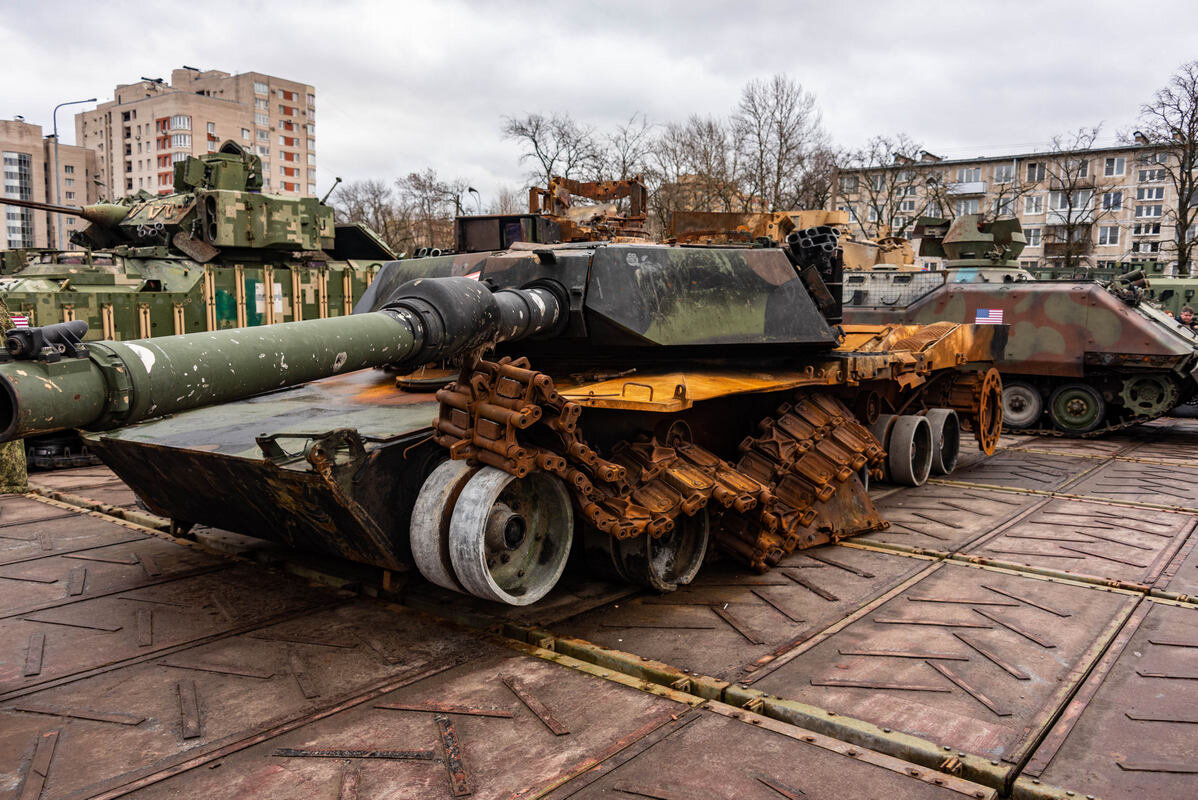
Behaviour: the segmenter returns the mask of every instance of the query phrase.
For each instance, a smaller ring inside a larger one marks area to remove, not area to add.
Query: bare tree
[[[951,189],[934,162],[921,161],[922,147],[904,133],[892,136],[874,136],[863,148],[842,155],[842,172],[838,192],[844,196],[861,231],[868,238],[890,235],[901,236],[929,206],[929,197],[942,198],[947,205]]]
[[[487,208],[487,214],[518,214],[528,211],[527,193],[523,192],[519,188],[507,187],[501,187],[496,193],[494,199]]]
[[[751,80],[744,88],[732,121],[737,141],[742,150],[743,188],[749,197],[758,198],[768,210],[781,210],[793,207],[797,200],[798,190],[812,153],[827,143],[813,95],[803,90],[802,86],[786,75],[778,74],[767,81]]]
[[[553,175],[571,179],[585,180],[595,177],[600,167],[601,158],[593,130],[588,126],[579,123],[567,114],[542,115],[533,113],[520,118],[504,117],[503,136],[518,143],[523,149],[520,158],[522,162],[531,161],[538,167],[529,179],[538,185],[547,187]]]
[[[1044,179],[1048,182],[1049,196],[1044,243],[1045,257],[1067,271],[1088,266],[1093,247],[1094,227],[1101,220],[1121,208],[1125,200],[1110,181],[1099,177],[1099,166],[1093,152],[1101,126],[1081,128],[1074,132],[1053,137],[1051,150],[1042,161],[1044,168]]]
[[[819,146],[812,151],[807,158],[805,168],[799,176],[794,187],[794,197],[791,207],[795,209],[822,209],[828,207],[833,194],[833,180],[836,173],[837,154],[831,146]]]
[[[402,200],[411,208],[415,245],[431,247],[450,247],[452,240],[453,217],[461,212],[461,197],[467,188],[464,181],[442,181],[432,168],[419,172],[414,172],[395,182]]]
[[[1137,141],[1151,146],[1151,163],[1143,166],[1164,171],[1175,192],[1175,205],[1165,211],[1162,222],[1173,226],[1174,235],[1168,246],[1177,258],[1177,275],[1191,275],[1196,242],[1193,229],[1198,219],[1198,147],[1198,61],[1191,61],[1178,68],[1167,85],[1156,92],[1150,102],[1143,105],[1139,113],[1141,127]]]
[[[600,171],[605,179],[625,180],[637,175],[642,175],[646,173],[654,143],[653,136],[654,127],[643,113],[636,112],[625,122],[616,127],[615,131],[604,136],[600,156]]]
[[[739,170],[738,154],[729,125],[718,118],[693,115],[684,123],[670,123],[654,143],[652,160],[647,172],[650,177],[650,202],[656,223],[665,229],[673,212],[685,210],[724,211],[744,210],[745,199],[738,186]]]
[[[363,223],[379,234],[382,239],[398,253],[408,251],[414,243],[413,223],[411,209],[392,187],[382,180],[373,179],[342,184],[332,198],[335,217],[338,222],[352,222]]]

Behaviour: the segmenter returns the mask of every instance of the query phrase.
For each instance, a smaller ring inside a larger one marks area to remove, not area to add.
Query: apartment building
[[[12,120],[0,120],[0,155],[3,165],[3,185],[1,190],[4,197],[80,206],[95,202],[99,196],[95,182],[97,164],[95,154],[86,148],[62,144],[58,147],[58,181],[55,180],[54,136],[44,136],[41,126],[28,123],[19,117]],[[70,233],[87,223],[74,217],[5,205],[0,207],[6,223],[0,241],[0,249],[57,247],[60,227],[63,246],[67,246]]]
[[[915,217],[982,214],[991,219],[1014,216],[1020,220],[1027,242],[1020,261],[1027,269],[1062,266],[1067,254],[1073,268],[1108,267],[1140,261],[1160,261],[1176,263],[1170,242],[1175,238],[1169,209],[1177,206],[1176,191],[1162,166],[1164,154],[1148,146],[1132,145],[1081,150],[1026,153],[1008,156],[945,160],[924,151],[918,158],[896,158],[895,163],[884,167],[840,170],[833,206],[850,213],[871,235],[888,229],[912,238]],[[923,259],[924,266],[936,267],[935,260]],[[1195,237],[1192,225],[1187,235]]]
[[[142,190],[154,193],[172,192],[174,163],[217,150],[222,142],[231,139],[262,158],[265,192],[288,195],[313,195],[317,193],[315,138],[315,89],[309,85],[256,72],[236,74],[185,67],[173,70],[169,81],[150,79],[116,86],[113,100],[76,115],[76,142],[95,151],[104,193],[109,197],[119,197]]]

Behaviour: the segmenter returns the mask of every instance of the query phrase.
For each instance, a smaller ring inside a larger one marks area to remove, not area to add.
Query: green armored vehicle
[[[586,242],[556,245],[520,242],[462,263],[440,258],[386,264],[353,315],[136,341],[88,341],[81,321],[8,332],[8,363],[0,363],[0,441],[66,427],[86,429],[89,446],[157,513],[172,519],[178,531],[202,523],[392,570],[415,569],[433,584],[497,602],[522,605],[544,596],[560,578],[570,553],[607,574],[665,591],[692,580],[710,547],[756,570],[766,571],[791,551],[887,526],[865,491],[870,475],[915,485],[954,468],[963,427],[992,453],[1001,427],[1001,384],[990,364],[1005,342],[1005,327],[948,324],[839,326],[839,304],[826,286],[839,278],[835,253],[811,264],[780,248],[742,249]],[[434,393],[404,391],[384,366],[403,372],[450,359],[460,367],[456,381]]]
[[[1010,431],[1094,436],[1159,417],[1198,394],[1198,336],[1148,300],[1148,285],[1142,272],[1125,273],[1108,284],[1093,280],[1038,280],[1015,263],[1025,243],[1017,219],[983,222],[974,214],[953,220],[922,219],[916,233],[922,234],[921,254],[945,259],[945,270],[930,272],[879,270],[846,272],[843,294],[846,321],[860,323],[902,322],[928,324],[940,321],[1008,325],[1011,332],[998,366],[1003,373],[1005,420]]]
[[[228,141],[217,153],[187,159],[175,165],[174,194],[155,196],[142,192],[118,202],[75,208],[0,197],[0,203],[31,207],[80,216],[91,224],[71,236],[72,251],[24,251],[5,259],[6,274],[0,275],[0,292],[11,313],[27,318],[31,327],[78,320],[87,322],[87,339],[125,340],[348,315],[382,264],[395,259],[395,254],[365,225],[334,225],[333,210],[318,199],[263,194],[260,159]],[[57,438],[30,446],[29,461],[35,467],[72,466],[87,460],[70,438]]]

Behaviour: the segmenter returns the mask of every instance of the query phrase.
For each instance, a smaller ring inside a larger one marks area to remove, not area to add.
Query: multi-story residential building
[[[1020,261],[1028,269],[1066,265],[1072,268],[1107,267],[1139,261],[1176,262],[1170,242],[1175,238],[1172,209],[1177,207],[1176,191],[1161,165],[1165,154],[1149,146],[1133,145],[1079,150],[1025,153],[1009,156],[946,160],[924,152],[917,158],[898,158],[888,166],[840,170],[832,207],[848,211],[868,235],[889,232],[912,237],[915,219],[920,216],[953,216],[981,213],[987,218],[1018,217],[1028,242]],[[936,267],[935,260],[923,259],[925,266]],[[1186,234],[1192,239],[1196,233],[1192,225]]]
[[[225,140],[232,140],[261,157],[263,166],[263,191],[281,194],[316,195],[315,90],[310,85],[253,72],[234,75],[217,70],[198,70],[188,67],[173,70],[170,81],[144,79],[115,87],[114,99],[75,116],[77,144],[94,150],[108,197],[117,197],[143,190],[153,193],[170,193],[173,185],[173,165],[191,156],[216,151]]]
[[[95,202],[98,196],[95,180],[97,167],[95,153],[86,148],[62,144],[57,148],[58,182],[55,181],[54,136],[43,136],[42,127],[17,118],[13,120],[0,120],[0,154],[3,164],[3,185],[0,191],[6,197],[79,206]],[[86,223],[74,217],[11,206],[0,206],[5,224],[0,240],[0,249],[57,246],[59,226],[62,230],[62,244],[66,246],[69,233]]]

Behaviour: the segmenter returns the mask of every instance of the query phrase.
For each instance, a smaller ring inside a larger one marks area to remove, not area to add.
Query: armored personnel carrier
[[[174,193],[157,197],[144,192],[119,201],[80,208],[4,198],[1,203],[76,215],[91,224],[70,237],[77,251],[30,250],[5,258],[0,291],[10,310],[35,326],[75,320],[88,322],[86,339],[127,340],[349,314],[381,265],[396,256],[371,230],[361,225],[334,225],[332,209],[316,199],[263,194],[260,160],[229,141],[217,152],[175,164]],[[75,438],[58,436],[32,443],[27,451],[31,467],[75,466],[88,460]]]
[[[663,591],[692,580],[710,546],[762,572],[793,550],[886,526],[865,490],[870,474],[916,484],[954,467],[962,426],[992,453],[1001,427],[1000,380],[990,364],[1005,342],[1005,328],[954,324],[837,326],[838,304],[823,282],[835,279],[836,258],[805,264],[791,251],[584,242],[558,245],[522,244],[480,257],[465,276],[450,258],[386,264],[353,315],[128,342],[86,341],[82,321],[8,332],[9,361],[0,365],[0,438],[10,439],[65,427],[87,429],[88,444],[150,507],[182,531],[199,522],[399,571],[412,564],[434,584],[498,602],[522,605],[544,596],[558,581],[571,550],[607,573]],[[457,380],[434,395],[400,390],[382,365],[404,370],[451,359],[461,365]]]
[[[966,215],[953,220],[923,219],[916,233],[922,235],[921,254],[945,259],[944,271],[916,272],[878,269],[845,273],[843,296],[846,322],[865,324],[892,322],[929,324],[942,321],[1008,325],[1011,331],[998,366],[1004,377],[1004,417],[1008,429],[1017,432],[1057,433],[1068,436],[1096,436],[1161,416],[1198,393],[1198,336],[1145,298],[1147,286],[1142,272],[1127,273],[1108,284],[1092,280],[1038,280],[1016,264],[1025,243],[1017,219],[984,222],[976,215]]]

